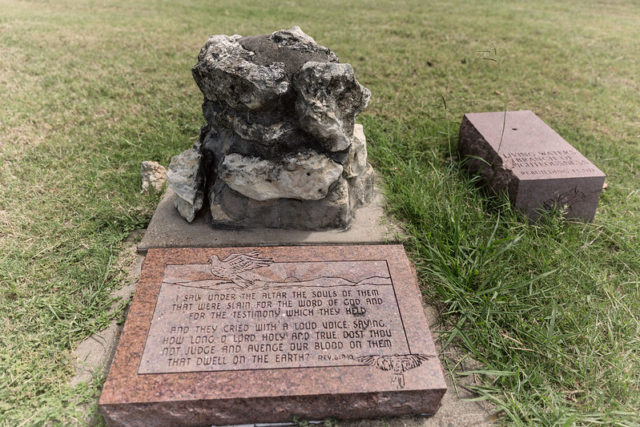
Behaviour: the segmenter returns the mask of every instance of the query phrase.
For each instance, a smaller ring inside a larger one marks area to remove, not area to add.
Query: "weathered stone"
[[[233,108],[241,110],[258,110],[268,108],[278,101],[276,100],[288,91],[290,86],[282,63],[273,63],[265,66],[254,63],[251,59],[254,53],[244,49],[238,41],[242,36],[237,35],[231,36],[217,35],[210,38],[200,52],[197,63],[192,70],[194,78],[205,98],[214,101],[224,102]]]
[[[204,199],[204,177],[201,165],[202,156],[196,149],[190,149],[172,158],[167,175],[170,188],[176,193],[176,208],[180,213],[188,222],[192,222],[196,214],[202,207]]]
[[[338,60],[337,56],[329,49],[316,43],[314,39],[302,31],[299,26],[295,26],[287,30],[283,30],[275,31],[270,37],[275,43],[281,46],[285,46],[290,49],[303,53],[312,54],[316,56],[312,58],[305,58],[304,62],[299,60],[299,66],[310,60],[317,60],[322,56],[326,56],[326,61],[331,62],[337,62]]]
[[[371,165],[367,163],[367,167],[363,173],[355,177],[348,179],[350,206],[352,210],[353,210],[370,203],[373,197],[375,190],[374,191],[375,179],[375,173]]]
[[[217,129],[211,128],[205,135],[200,149],[204,157],[210,159],[214,175],[216,174],[219,166],[227,153],[237,153],[246,156],[260,156],[261,153],[256,153],[256,144],[243,140],[231,131],[224,128]],[[211,180],[212,183],[216,180]]]
[[[306,131],[318,138],[328,151],[340,151],[348,149],[351,143],[355,116],[367,107],[370,96],[370,91],[359,84],[356,79],[351,64],[311,62],[305,64],[294,79],[294,86],[297,94],[296,103],[296,110],[301,127]]]
[[[605,177],[601,171],[531,111],[509,111],[507,112],[477,113],[465,114],[461,125],[459,151],[467,167],[482,178],[483,183],[493,192],[506,192],[515,207],[535,219],[545,210],[556,209],[564,212],[567,217],[589,221],[593,220]]]
[[[151,187],[156,192],[160,192],[162,191],[167,180],[167,173],[165,168],[157,162],[151,161],[143,161],[141,165],[141,193],[147,193]]]
[[[264,160],[254,157],[246,157],[236,154],[227,154],[219,168],[218,177],[224,181],[230,188],[249,198],[260,201],[283,198],[290,198],[302,200],[319,200],[326,196],[330,185],[340,177],[343,167],[325,156],[308,152],[286,156],[278,163],[268,160]]]
[[[290,29],[277,31],[269,35],[264,35],[244,37],[237,41],[246,49],[253,52],[256,55],[251,59],[255,63],[266,66],[275,63],[284,63],[285,71],[288,75],[292,75],[297,72],[305,63],[310,61],[321,62],[338,62],[337,56],[329,49],[316,43],[315,40],[303,32],[297,25]]]
[[[257,157],[269,160],[280,161],[283,157],[288,156],[295,155],[301,152],[312,152],[321,153],[321,148],[315,141],[304,136],[297,140],[293,139],[289,142],[285,142],[281,144],[261,144],[254,141],[243,139],[236,133],[223,127],[218,128],[210,127],[203,137],[199,148],[205,157],[213,159],[211,164],[213,164],[217,167],[222,161],[227,153],[233,153],[248,157]],[[336,152],[334,153],[329,153],[327,157],[337,163],[341,164],[345,162],[349,152]]]
[[[428,326],[414,270],[401,245],[350,245],[346,246],[150,249],[111,368],[98,403],[108,425],[225,425],[247,423],[286,422],[292,419],[361,418],[413,414],[434,414],[447,387]]]
[[[366,139],[362,124],[355,124],[353,134],[352,140],[347,159],[344,165],[344,176],[347,178],[354,178],[364,173],[367,169],[368,164],[367,159]]]
[[[193,70],[193,75],[205,98],[214,101],[224,102],[233,108],[243,111],[250,110],[270,110],[282,104],[280,98],[290,90],[291,77],[305,62],[312,61],[324,62],[329,61],[337,61],[337,57],[328,49],[319,45],[310,37],[302,32],[298,26],[288,30],[282,30],[269,35],[246,37],[217,35],[210,38],[200,52],[197,63]]]
[[[217,247],[267,245],[281,246],[286,245],[309,245],[328,244],[341,245],[399,243],[405,236],[384,213],[384,199],[377,186],[371,203],[358,209],[348,228],[337,229],[327,228],[322,230],[285,228],[278,229],[261,227],[241,228],[234,226],[211,226],[212,215],[198,215],[192,223],[186,223],[173,206],[176,196],[171,189],[167,189],[164,196],[160,201],[137,248],[138,252],[145,253],[151,248],[175,247]],[[208,202],[203,210],[210,211]]]
[[[233,227],[287,227],[307,230],[348,227],[353,217],[352,207],[359,207],[369,199],[373,174],[367,172],[366,142],[362,126],[354,126],[355,117],[367,104],[371,93],[359,84],[350,65],[338,63],[336,55],[327,48],[318,44],[298,27],[265,35],[245,37],[237,36],[211,36],[200,53],[192,74],[205,97],[202,107],[207,124],[202,127],[199,140],[194,149],[201,155],[198,188],[209,195],[210,212],[215,225]],[[187,185],[174,184],[177,195],[176,206],[182,215],[191,222],[203,197],[194,198]],[[306,212],[313,207],[317,212]],[[318,218],[319,212],[327,218]]]
[[[221,179],[215,183],[209,196],[212,221],[214,226],[245,228],[286,228],[316,230],[333,228],[344,229],[350,224],[353,216],[349,203],[349,190],[347,180],[340,178],[330,188],[326,197],[319,200],[301,200],[288,198],[259,201],[246,197],[230,188]]]
[[[297,125],[294,119],[279,112],[240,112],[222,104],[211,101],[205,100],[203,107],[203,114],[208,123],[214,128],[224,128],[232,130],[239,138],[247,141],[254,146],[256,142],[266,147],[259,147],[255,149],[278,151],[284,151],[310,144],[309,137],[305,135]]]
[[[202,207],[204,199],[201,197],[197,198],[194,203],[190,203],[184,200],[179,197],[176,197],[174,206],[182,217],[188,222],[193,222],[195,217]]]

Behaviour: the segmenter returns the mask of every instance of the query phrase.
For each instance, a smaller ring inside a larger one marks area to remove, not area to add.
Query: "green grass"
[[[125,236],[149,221],[158,197],[139,195],[139,167],[142,160],[167,161],[195,141],[201,123],[200,94],[189,73],[199,49],[210,34],[261,34],[296,24],[355,67],[359,80],[373,91],[371,106],[360,117],[368,137],[371,160],[384,181],[391,213],[404,222],[410,236],[407,248],[417,266],[426,299],[441,309],[443,340],[457,344],[485,366],[477,392],[497,404],[505,423],[540,424],[635,424],[640,406],[640,189],[640,79],[640,4],[631,1],[519,2],[478,1],[332,2],[321,5],[306,2],[104,1],[1,1],[0,7],[0,419],[4,425],[81,424],[80,404],[95,405],[102,379],[74,388],[67,385],[72,373],[71,353],[76,344],[122,314],[109,312],[111,292],[125,281],[117,259]],[[523,219],[501,199],[486,197],[461,170],[454,155],[462,113],[499,109],[531,109],[608,174],[608,187],[603,193],[594,224],[571,223],[552,215],[537,224]]]

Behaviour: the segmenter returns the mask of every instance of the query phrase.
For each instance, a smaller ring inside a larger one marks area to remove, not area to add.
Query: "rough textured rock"
[[[318,200],[326,197],[330,185],[340,177],[343,167],[324,156],[313,153],[300,153],[284,157],[279,163],[254,157],[246,157],[236,154],[228,154],[220,166],[219,176],[229,187],[247,197],[260,201],[283,198],[290,198],[302,200]]]
[[[349,191],[348,184],[344,178],[340,178],[330,189],[325,199],[304,201],[293,199],[276,199],[260,201],[245,197],[228,187],[222,180],[216,181],[209,196],[211,201],[210,208],[213,223],[219,226],[228,227],[247,227],[290,228],[312,230],[335,228],[346,228],[350,224],[353,214],[349,204]]]
[[[157,192],[161,192],[162,191],[167,180],[167,173],[165,168],[157,162],[151,161],[144,161],[141,165],[141,193],[148,193],[150,188]]]
[[[204,200],[204,177],[201,165],[202,156],[196,149],[190,149],[172,158],[167,175],[169,182],[169,187],[177,194],[176,203],[176,207],[181,215],[189,222],[193,221],[197,213],[202,207]]]
[[[366,170],[361,174],[352,178],[348,179],[349,186],[350,206],[352,210],[370,203],[373,197],[374,193],[375,173],[371,165],[367,164]]]
[[[341,151],[349,148],[353,131],[355,116],[367,107],[370,96],[370,91],[359,84],[355,77],[353,69],[350,64],[332,63],[308,62],[302,68],[294,80],[294,86],[298,95],[296,99],[296,110],[302,128],[318,138],[328,151]]]
[[[356,124],[353,131],[352,141],[344,167],[344,174],[346,178],[354,178],[364,173],[367,169],[368,164],[367,161],[367,156],[366,141],[363,126],[359,124]]]
[[[269,34],[248,37],[218,35],[211,37],[200,52],[192,74],[204,96],[202,110],[207,123],[201,130],[199,140],[194,149],[178,158],[169,175],[170,186],[178,195],[176,206],[183,217],[191,222],[206,196],[213,225],[227,227],[269,227],[307,229],[347,228],[354,216],[354,209],[367,203],[371,197],[374,173],[366,160],[366,139],[361,125],[355,125],[355,118],[367,105],[371,93],[359,84],[350,65],[338,62],[337,56],[329,49],[318,44],[298,27]]]
[[[303,32],[299,27],[296,26],[290,29],[277,31],[269,35],[264,35],[245,37],[239,39],[239,43],[246,49],[254,53],[253,62],[261,65],[268,66],[274,63],[282,63],[288,76],[290,76],[299,71],[302,66],[307,62],[311,61],[318,62],[338,62],[337,56],[329,49],[316,43],[315,40]]]
[[[278,97],[289,91],[290,83],[287,81],[283,63],[276,62],[267,66],[256,64],[250,60],[254,54],[242,47],[238,41],[241,37],[237,35],[231,36],[217,35],[210,38],[200,52],[198,62],[192,71],[195,79],[205,98],[214,101],[224,102],[233,108],[241,110],[256,110],[265,108],[277,101]]]
[[[208,123],[213,129],[224,128],[231,130],[242,140],[251,142],[251,145],[261,145],[260,149],[265,149],[275,151],[285,151],[311,143],[310,138],[300,129],[292,118],[288,116],[283,117],[281,113],[275,112],[263,112],[259,113],[247,112],[240,112],[222,104],[206,100],[203,105],[203,114]]]

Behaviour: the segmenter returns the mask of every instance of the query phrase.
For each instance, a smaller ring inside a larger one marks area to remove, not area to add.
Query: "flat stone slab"
[[[355,419],[385,416],[435,413],[446,390],[445,378],[428,328],[414,271],[401,245],[367,245],[359,246],[331,246],[149,249],[140,279],[99,404],[109,425],[215,425],[291,421],[293,416],[303,419]]]
[[[545,210],[564,209],[568,218],[593,221],[606,174],[601,171],[531,111],[509,111],[505,112],[473,113],[465,114],[461,123],[459,150],[464,162],[472,172],[479,173],[485,183],[495,192],[506,191],[515,207],[535,219]]]
[[[151,248],[208,247],[241,246],[302,245],[333,244],[369,244],[397,242],[399,230],[386,220],[383,208],[384,198],[377,190],[371,203],[358,209],[351,226],[348,230],[307,231],[301,230],[261,228],[245,229],[235,229],[213,228],[206,215],[200,215],[191,224],[184,220],[174,207],[175,193],[168,188],[152,218],[143,238],[138,245],[138,251],[144,253]]]

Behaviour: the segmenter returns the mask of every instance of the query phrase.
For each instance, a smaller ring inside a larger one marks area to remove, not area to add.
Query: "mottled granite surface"
[[[169,249],[149,249],[136,292],[99,404],[107,422],[112,425],[201,425],[288,421],[294,416],[305,419],[353,419],[395,415],[435,413],[446,390],[444,377],[427,324],[414,271],[401,245]],[[305,342],[309,348],[294,353],[307,355],[298,359],[283,356],[293,346],[298,350]],[[206,350],[209,364],[196,363]],[[263,333],[266,324],[271,324],[272,335]],[[276,345],[264,350],[264,345],[282,342],[282,348]],[[230,345],[237,345],[240,352],[229,352]],[[294,324],[307,326],[294,333]]]
[[[601,171],[531,111],[508,111],[504,112],[474,113],[465,114],[461,123],[459,150],[465,165],[474,173],[479,174],[484,184],[495,193],[506,192],[515,207],[535,219],[545,210],[561,209],[568,218],[590,221],[594,218],[605,176]]]

